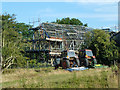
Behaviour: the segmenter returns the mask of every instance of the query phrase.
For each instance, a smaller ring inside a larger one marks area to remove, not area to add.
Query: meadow
[[[13,69],[5,70],[2,75],[2,79],[0,83],[2,86],[2,88],[118,88],[118,75],[113,68],[109,67],[110,68],[105,68],[89,69],[82,71],[76,71],[70,72],[66,70],[61,69],[61,68],[56,70],[55,71],[53,67],[50,67],[46,68],[40,68],[34,69],[36,68],[30,69]]]

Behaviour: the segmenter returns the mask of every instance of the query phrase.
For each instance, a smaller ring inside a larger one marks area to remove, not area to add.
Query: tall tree
[[[21,34],[22,34],[24,40],[25,39],[32,38],[33,31],[28,29],[32,27],[31,25],[28,25],[24,23],[16,23],[16,24],[15,28],[14,26],[15,30],[16,31]]]
[[[27,30],[29,29],[25,27],[28,27],[26,26],[22,23],[19,23],[19,25],[16,21],[15,15],[13,13],[12,15],[8,14],[3,14],[2,17],[2,69],[7,68],[11,66],[18,66],[20,67],[25,65],[26,63],[25,58],[24,58],[22,53],[20,52],[25,50],[22,48],[24,47],[24,43],[22,42],[23,38],[27,37],[25,36],[27,32],[26,31],[22,31],[26,29]]]
[[[84,48],[87,48],[92,49],[93,52],[97,58],[99,64],[100,63],[110,65],[114,60],[118,59],[119,54],[118,47],[115,46],[115,42],[113,41],[114,40],[110,41],[110,35],[104,31],[102,30],[94,30],[90,32],[87,32],[86,35]]]

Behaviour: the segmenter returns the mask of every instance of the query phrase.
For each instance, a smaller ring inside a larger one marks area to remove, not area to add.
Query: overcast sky
[[[39,17],[41,21],[42,22],[49,22],[56,21],[57,17],[59,19],[66,17],[75,18],[77,18],[85,24],[86,23],[88,23],[88,26],[91,27],[95,28],[108,27],[113,27],[118,25],[118,0],[112,0],[96,1],[96,2],[93,0],[62,0],[62,2],[55,2],[55,0],[52,0],[48,2],[48,0],[44,0],[44,2],[40,0],[38,1],[40,2],[34,2],[39,0],[32,0],[28,2],[27,1],[29,0],[23,0],[27,2],[14,2],[14,0],[2,0],[2,13],[4,13],[6,12],[10,14],[15,14],[18,22],[23,22],[27,24],[29,23],[29,19],[31,21],[33,21],[33,18],[35,22]],[[86,2],[87,1],[89,2]]]

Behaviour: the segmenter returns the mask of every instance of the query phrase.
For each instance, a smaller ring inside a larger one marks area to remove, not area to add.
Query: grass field
[[[71,72],[64,70],[60,69],[56,70],[55,71],[53,67],[48,67],[50,68],[31,69],[16,69],[6,70],[2,75],[2,82],[0,84],[2,84],[2,88],[117,88],[118,86],[118,75],[113,72],[111,68],[105,68],[107,69],[102,68],[96,69],[90,69],[82,71],[75,71]]]

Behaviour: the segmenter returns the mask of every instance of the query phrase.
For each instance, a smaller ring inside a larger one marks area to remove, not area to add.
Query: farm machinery
[[[92,52],[93,51],[89,49],[85,49],[83,50],[79,50],[79,52],[78,56],[80,61],[80,65],[82,66],[86,66],[86,67],[90,66],[93,67],[96,63],[97,65],[97,61],[95,57]]]
[[[92,50],[86,49],[82,50],[79,50],[78,53],[73,50],[66,50],[62,51],[60,56],[55,59],[54,62],[55,69],[59,68],[57,67],[62,67],[64,69],[72,67],[76,67],[77,65],[77,67],[82,66],[89,67],[90,66],[94,67],[95,63],[96,65],[97,63],[96,59],[92,52]]]
[[[63,52],[62,50],[60,57],[57,57],[54,62],[54,65],[57,70],[58,67],[62,67],[64,69],[75,66],[80,66],[80,64],[78,56],[75,52],[74,50],[64,50]]]

